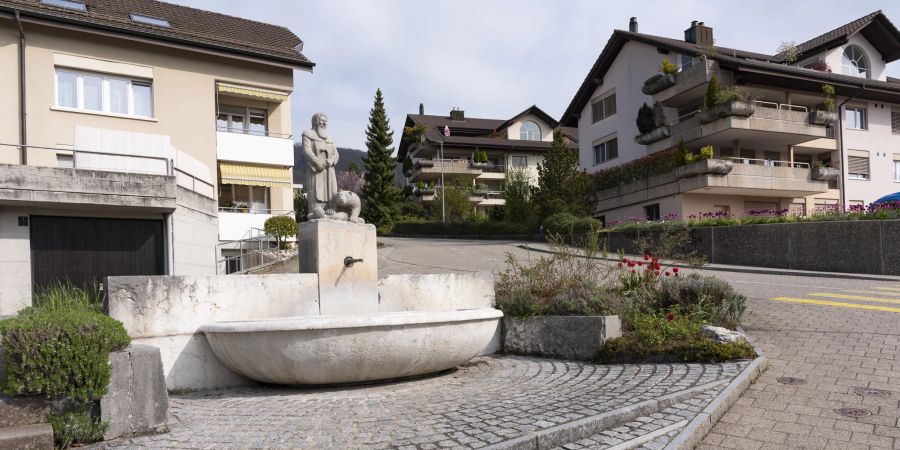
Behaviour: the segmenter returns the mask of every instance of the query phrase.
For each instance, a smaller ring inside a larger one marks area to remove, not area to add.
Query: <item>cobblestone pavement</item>
[[[544,430],[641,402],[703,386],[708,388],[660,413],[616,428],[613,438],[624,440],[642,427],[656,431],[692,416],[716,392],[745,366],[745,362],[725,364],[596,365],[574,362],[510,356],[478,357],[458,369],[427,378],[359,387],[306,390],[277,387],[241,388],[171,396],[170,401],[170,433],[102,443],[102,448],[333,448],[338,449],[373,448],[427,449],[440,448],[479,448],[513,439],[529,432]]]
[[[793,297],[777,297],[751,300],[745,328],[767,355],[771,366],[717,424],[703,442],[701,448],[768,449],[812,448],[819,449],[900,449],[900,303],[900,284],[857,281],[851,289],[811,287]],[[843,416],[836,411],[847,407],[862,409],[866,416],[857,418]],[[778,382],[783,376],[802,380],[803,384],[795,385]],[[876,396],[859,396],[858,387],[882,390],[867,392]],[[880,310],[860,309],[872,306],[884,308]],[[801,304],[795,300],[813,301]]]

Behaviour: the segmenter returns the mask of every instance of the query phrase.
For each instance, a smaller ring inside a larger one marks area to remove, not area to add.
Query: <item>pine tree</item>
[[[567,145],[562,132],[558,130],[554,133],[553,141],[549,150],[545,155],[543,162],[538,165],[538,186],[534,196],[534,200],[542,217],[546,217],[557,212],[566,212],[580,216],[589,214],[590,210],[588,198],[589,182],[586,174],[578,169],[578,154]]]
[[[375,97],[374,105],[370,112],[369,124],[366,131],[366,146],[368,151],[367,156],[363,158],[365,173],[364,178],[365,182],[362,191],[362,199],[364,203],[361,215],[368,222],[380,227],[392,223],[397,212],[399,199],[398,190],[395,186],[395,175],[394,168],[396,161],[393,155],[393,135],[385,110],[381,90],[377,89]]]

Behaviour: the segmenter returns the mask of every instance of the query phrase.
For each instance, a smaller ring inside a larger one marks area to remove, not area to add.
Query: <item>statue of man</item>
[[[306,158],[306,169],[305,186],[309,210],[308,219],[320,219],[335,214],[334,205],[331,204],[338,191],[335,169],[339,156],[335,145],[327,133],[327,116],[321,112],[312,116],[312,128],[302,133],[302,149]]]

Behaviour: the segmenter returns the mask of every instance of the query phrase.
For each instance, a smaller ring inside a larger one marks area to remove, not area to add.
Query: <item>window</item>
[[[848,156],[848,179],[867,180],[870,178],[869,167],[869,158],[860,156]]]
[[[528,163],[527,162],[527,156],[511,156],[511,165],[514,167],[518,167],[522,168],[527,167]]]
[[[56,69],[56,106],[75,110],[106,113],[129,116],[153,117],[152,99],[152,86],[150,82],[106,75],[75,71],[66,69]]]
[[[221,105],[217,117],[217,129],[221,131],[267,136],[267,110],[233,106]]]
[[[594,151],[594,164],[597,165],[618,157],[617,138],[614,138],[597,144],[593,147]]]
[[[867,112],[865,108],[855,107],[845,107],[845,118],[846,128],[850,129],[867,130]]]
[[[614,92],[613,94],[607,96],[593,101],[592,104],[592,123],[595,123],[613,115],[616,113],[616,96]]]
[[[520,128],[520,140],[539,141],[541,140],[541,131],[539,126],[535,122],[531,121],[527,121],[522,124]]]
[[[900,160],[895,160],[893,161],[894,169],[894,181],[896,182],[900,182]]]
[[[842,74],[863,78],[869,78],[870,70],[868,59],[863,51],[859,46],[851,45],[844,50],[842,61]]]
[[[896,135],[900,135],[900,111],[892,110],[891,113],[891,124],[892,134]]]
[[[221,185],[219,200],[219,209],[225,212],[250,213],[271,213],[270,204],[269,187],[229,184]]]
[[[132,21],[144,24],[168,28],[171,26],[167,20],[148,16],[137,14],[132,13],[130,16]]]
[[[41,0],[41,3],[45,5],[54,6],[73,10],[82,11],[86,11],[86,6],[83,2],[74,0]]]
[[[656,220],[660,220],[661,217],[660,212],[660,206],[657,202],[657,204],[648,205],[644,206],[644,212],[647,219],[648,220],[652,221]]]

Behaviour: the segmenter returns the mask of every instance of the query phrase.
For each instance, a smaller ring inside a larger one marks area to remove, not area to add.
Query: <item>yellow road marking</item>
[[[839,291],[860,294],[870,294],[883,295],[896,296],[900,296],[900,292],[873,291],[865,290],[853,290],[843,289]]]
[[[829,293],[809,293],[810,296],[833,298],[839,299],[852,300],[875,302],[887,303],[896,304],[900,304],[900,299],[888,299],[876,297],[872,297],[855,295],[849,295]]]
[[[896,291],[900,291],[900,287],[874,287],[874,289],[883,290]]]
[[[769,300],[806,304],[841,307],[859,309],[900,313],[900,308],[881,306],[861,304],[838,302],[797,298],[787,297],[776,297]]]

